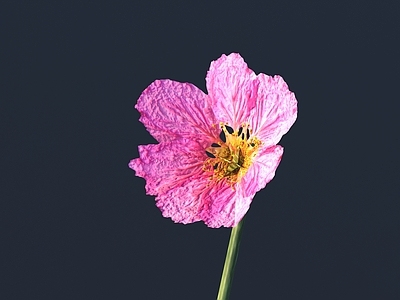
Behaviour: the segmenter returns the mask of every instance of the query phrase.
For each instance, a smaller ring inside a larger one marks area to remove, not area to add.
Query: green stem
[[[234,270],[238,254],[240,240],[242,229],[244,222],[244,217],[236,226],[232,228],[228,247],[225,261],[222,275],[218,295],[216,300],[225,300],[229,299],[229,296],[234,274]]]

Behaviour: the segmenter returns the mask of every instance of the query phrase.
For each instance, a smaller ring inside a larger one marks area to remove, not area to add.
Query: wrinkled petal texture
[[[276,145],[293,124],[297,117],[297,102],[294,94],[289,89],[283,78],[277,75],[273,77],[262,73],[257,75],[250,69],[239,54],[233,53],[228,56],[224,55],[217,60],[212,62],[206,78],[208,94],[213,107],[214,113],[218,121],[226,122],[235,129],[236,129],[244,123],[250,124],[254,134],[268,146]]]
[[[212,62],[206,77],[206,82],[208,93],[213,109],[218,121],[226,122],[235,129],[239,127],[242,123],[248,119],[250,112],[254,107],[256,102],[258,81],[254,80],[256,76],[252,70],[248,68],[242,57],[239,54],[233,53],[227,56],[223,55],[217,60]]]
[[[139,146],[140,158],[131,160],[129,167],[135,170],[137,176],[142,177],[146,180],[146,190],[147,194],[156,196],[156,204],[164,216],[183,224],[203,221],[208,227],[235,227],[247,212],[255,193],[266,186],[273,178],[283,155],[283,148],[277,144],[297,119],[297,102],[295,96],[289,89],[282,77],[262,74],[257,75],[250,69],[239,54],[234,53],[227,56],[225,55],[211,63],[206,79],[208,95],[190,83],[182,83],[170,80],[156,80],[143,91],[135,107],[141,114],[140,120],[151,134],[161,144],[153,145]],[[243,178],[233,187],[224,179],[218,181],[210,180],[212,174],[203,170],[203,165],[207,157],[204,150],[217,140],[220,132],[219,122],[223,122],[236,129],[245,123],[249,124],[253,135],[263,142],[255,158]]]
[[[199,194],[204,191],[206,185],[209,181],[202,168],[203,163],[206,157],[203,147],[198,143],[190,139],[178,139],[173,141],[152,145],[139,146],[139,150],[140,158],[134,159],[129,163],[129,167],[135,170],[136,176],[143,177],[146,181],[146,192],[150,195],[157,195],[156,200],[156,204],[162,212],[164,217],[170,217],[173,221],[183,223],[191,223],[201,220],[198,214],[200,207]]]
[[[201,218],[208,227],[217,228],[222,226],[227,227],[234,227],[240,221],[247,211],[254,195],[246,195],[241,185],[239,185],[234,189],[224,181],[220,181],[204,191],[204,199],[200,216]]]
[[[265,187],[267,183],[271,181],[275,175],[276,170],[281,160],[283,153],[283,148],[279,145],[268,147],[263,147],[259,152],[253,163],[250,167],[246,174],[243,178],[240,184],[243,185],[247,195],[253,195],[260,190]]]
[[[155,139],[160,142],[170,141],[179,137],[195,139],[195,140],[202,139],[203,144],[205,145],[219,134],[217,127],[210,126],[216,123],[216,119],[207,99],[207,95],[195,86],[189,83],[182,83],[170,80],[156,80],[145,89],[139,98],[135,107],[141,114],[140,120]]]
[[[156,195],[156,205],[161,211],[164,217],[169,217],[175,222],[187,224],[203,220],[207,226],[215,228],[236,226],[246,213],[256,192],[265,186],[273,177],[283,152],[282,147],[276,146],[267,149],[260,154],[257,160],[250,168],[248,172],[239,184],[234,189],[223,180],[216,183],[209,180],[209,175],[202,170],[202,165],[206,157],[202,147],[199,143],[188,139],[181,139],[154,145],[139,146],[140,158],[134,159],[130,162],[129,167],[135,170],[137,176],[142,177],[146,180],[146,192],[150,195]]]
[[[164,217],[169,217],[175,222],[187,224],[202,220],[210,227],[231,227],[238,223],[247,210],[253,196],[244,197],[242,190],[234,191],[224,180],[214,185],[209,179],[209,175],[202,170],[202,164],[206,158],[202,146],[192,140],[180,139],[155,145],[139,146],[140,158],[131,160],[129,167],[135,170],[137,176],[142,177],[146,180],[146,192],[150,195],[156,195],[156,205],[161,211]]]
[[[277,75],[273,77],[260,73],[255,80],[259,81],[257,99],[255,108],[253,109],[249,118],[249,122],[253,130],[253,134],[263,141],[265,146],[269,146],[276,145],[280,140],[284,134],[286,134],[297,118],[297,102],[294,94],[289,89],[283,78]]]
[[[205,192],[207,201],[204,201],[203,209],[200,216],[207,226],[215,228],[223,226],[226,227],[233,227],[237,225],[247,212],[254,197],[256,192],[265,187],[267,183],[271,181],[280,162],[284,149],[280,146],[274,146],[272,147],[263,149],[259,154],[257,158],[239,184],[237,184],[234,190],[223,181],[213,186]]]

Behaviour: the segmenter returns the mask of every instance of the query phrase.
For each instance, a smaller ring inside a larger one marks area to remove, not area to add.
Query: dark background
[[[208,229],[202,222],[184,226],[162,217],[151,196],[145,196],[144,181],[127,167],[129,160],[138,156],[137,145],[155,142],[138,120],[140,115],[133,107],[142,91],[155,79],[164,78],[193,83],[205,91],[205,76],[211,61],[231,52],[239,52],[254,71],[282,75],[298,99],[298,120],[280,143],[286,150],[274,180],[256,195],[246,219],[231,299],[400,299],[399,192],[399,93],[399,8],[396,1],[307,2],[269,1],[232,4],[219,2],[185,1],[115,1],[74,2],[70,1],[2,1],[0,12],[1,160],[0,230],[1,234],[0,299],[216,299],[230,229]]]

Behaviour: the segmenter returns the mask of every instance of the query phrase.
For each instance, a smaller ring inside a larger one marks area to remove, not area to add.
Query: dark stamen
[[[247,139],[246,137],[247,141],[250,137],[250,131],[247,127]]]
[[[240,136],[243,130],[243,129],[241,126],[238,131],[238,136]]]
[[[215,156],[211,153],[207,151],[205,151],[207,156],[210,158],[215,158]]]
[[[220,135],[219,136],[221,140],[225,143],[226,141],[226,137],[224,131],[221,131]]]
[[[222,147],[220,145],[216,143],[212,143],[211,146],[214,147]]]
[[[234,132],[233,128],[231,128],[231,127],[226,125],[225,127],[230,135],[231,134]]]
[[[214,170],[218,168],[218,163],[214,165],[213,168]]]

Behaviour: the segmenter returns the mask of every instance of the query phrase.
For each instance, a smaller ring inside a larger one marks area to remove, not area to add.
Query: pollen
[[[203,170],[211,172],[212,175],[210,179],[218,181],[224,179],[233,187],[236,183],[240,182],[241,178],[245,175],[252,163],[254,158],[257,154],[259,148],[262,143],[257,137],[253,136],[248,124],[244,124],[235,130],[226,124],[221,122],[220,125],[221,130],[220,139],[211,144],[211,146],[206,148],[206,153],[208,157],[205,161],[203,166]]]

